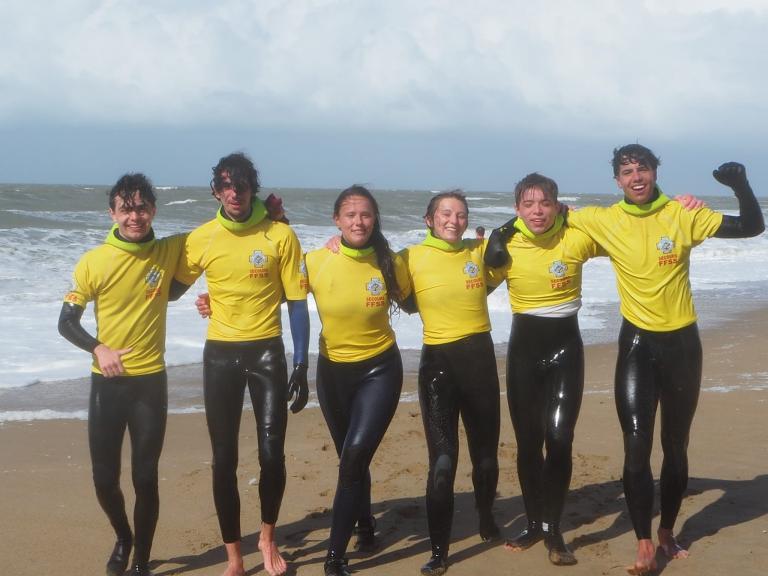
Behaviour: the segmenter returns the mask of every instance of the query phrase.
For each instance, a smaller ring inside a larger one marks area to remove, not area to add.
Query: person
[[[485,246],[483,241],[461,239],[467,228],[469,211],[465,196],[457,190],[437,194],[430,200],[424,219],[428,228],[426,238],[421,244],[407,247],[401,254],[407,265],[413,287],[413,303],[406,302],[404,308],[409,311],[417,309],[423,323],[423,342],[418,379],[418,392],[428,450],[429,464],[426,492],[428,527],[431,544],[431,558],[420,570],[425,576],[436,576],[446,572],[453,514],[454,486],[458,457],[458,420],[461,415],[466,431],[471,461],[475,501],[479,516],[479,533],[484,541],[498,539],[500,534],[492,513],[498,479],[499,403],[499,384],[487,305],[487,281],[483,257]]]
[[[116,534],[116,542],[106,566],[107,576],[123,576],[133,548],[131,576],[151,576],[148,564],[159,511],[158,464],[163,445],[167,413],[167,380],[164,358],[167,301],[178,299],[187,287],[172,281],[184,249],[184,235],[155,239],[152,223],[156,213],[156,195],[150,180],[143,173],[124,174],[109,191],[109,213],[114,223],[104,243],[84,255],[75,268],[72,288],[65,296],[58,323],[59,333],[70,342],[93,355],[88,420],[88,434],[94,481],[97,497]],[[132,479],[135,492],[134,531],[130,526],[120,485],[122,443],[126,428],[131,438]],[[97,329],[96,338],[83,328],[81,319],[88,302],[94,302]]]
[[[733,190],[739,205],[739,216],[722,215],[708,208],[686,211],[678,203],[670,201],[657,184],[658,157],[644,145],[630,144],[614,150],[612,163],[615,181],[625,197],[610,208],[584,208],[568,215],[569,226],[585,232],[609,254],[616,276],[622,317],[615,380],[615,401],[624,439],[623,482],[627,505],[638,542],[635,563],[627,570],[632,574],[644,574],[656,569],[655,550],[651,533],[654,490],[650,459],[657,406],[661,406],[661,440],[663,452],[660,486],[661,497],[660,522],[657,534],[661,550],[670,559],[687,557],[688,553],[675,539],[673,530],[688,480],[687,450],[690,430],[698,399],[702,367],[702,352],[689,278],[690,250],[709,237],[742,238],[758,235],[764,230],[763,216],[742,164],[729,161],[713,171],[714,179]]]
[[[341,234],[339,250],[335,252],[324,248],[309,252],[305,258],[309,287],[314,296],[322,324],[316,382],[319,403],[340,460],[338,480],[333,506],[330,539],[324,570],[325,576],[345,576],[349,574],[345,553],[356,523],[357,547],[368,552],[375,547],[375,520],[371,513],[371,481],[369,465],[389,425],[397,407],[403,380],[403,367],[390,318],[398,303],[410,294],[410,281],[403,261],[391,251],[381,229],[378,204],[368,189],[355,184],[341,192],[334,204],[333,219]]]
[[[482,226],[478,226],[475,228],[476,238],[478,240],[483,240],[485,237],[485,228]]]
[[[298,413],[308,399],[307,362],[309,323],[306,301],[306,284],[301,273],[301,248],[295,233],[286,224],[268,219],[264,203],[255,196],[259,190],[258,172],[249,158],[240,152],[223,157],[213,169],[211,191],[220,204],[216,217],[190,233],[185,244],[185,260],[176,275],[177,280],[189,286],[204,272],[210,294],[210,317],[204,351],[204,398],[207,422],[213,453],[213,494],[221,532],[227,554],[227,566],[223,576],[241,576],[245,573],[241,549],[240,502],[237,484],[238,438],[245,388],[249,390],[257,425],[260,470],[259,489],[262,522],[258,547],[262,554],[266,571],[272,576],[284,574],[288,566],[279,552],[275,539],[275,528],[286,483],[284,448],[287,419],[286,403],[292,399],[291,410]],[[289,381],[281,334],[280,303],[286,298],[294,348],[293,371]]]
[[[572,473],[572,444],[584,387],[584,352],[578,321],[578,312],[581,306],[582,268],[586,260],[601,254],[598,245],[585,234],[564,225],[556,181],[537,173],[530,173],[517,183],[514,194],[517,217],[503,228],[492,231],[486,255],[486,264],[500,265],[492,259],[501,250],[505,265],[490,271],[496,282],[506,280],[513,316],[507,354],[507,399],[517,444],[517,468],[527,519],[527,527],[504,546],[511,551],[523,551],[544,539],[551,563],[558,565],[575,565],[576,559],[564,540],[559,526]]]

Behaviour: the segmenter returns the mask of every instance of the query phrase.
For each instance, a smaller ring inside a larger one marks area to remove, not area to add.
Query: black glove
[[[516,215],[500,227],[493,230],[489,238],[484,255],[484,261],[487,266],[495,268],[506,264],[510,258],[506,246],[508,241],[514,234],[518,230],[513,226],[517,219]]]
[[[297,413],[303,409],[307,404],[309,392],[308,387],[307,375],[308,365],[300,363],[295,365],[288,384],[288,401],[293,400],[290,409],[292,413]]]
[[[728,162],[723,164],[713,172],[713,177],[722,184],[732,188],[737,195],[749,188],[749,184],[746,175],[746,170],[743,164],[735,162]]]

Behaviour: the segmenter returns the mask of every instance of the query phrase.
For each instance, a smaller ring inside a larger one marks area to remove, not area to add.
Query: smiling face
[[[553,225],[560,208],[559,203],[546,194],[541,188],[535,187],[525,189],[520,196],[520,200],[516,205],[517,215],[522,219],[529,230],[535,234],[541,234],[550,229]]]
[[[656,171],[644,163],[632,162],[629,162],[620,164],[617,174],[615,178],[618,186],[623,192],[626,198],[633,203],[640,205],[650,202],[654,194],[657,176]]]
[[[427,225],[431,230],[434,236],[450,243],[455,243],[460,241],[468,225],[468,212],[465,203],[457,198],[451,197],[447,197],[440,200],[432,214],[425,217],[425,221]]]
[[[351,195],[344,199],[334,217],[334,222],[339,229],[346,244],[355,248],[363,247],[368,243],[374,230],[376,219],[376,213],[374,207],[367,197],[357,195]]]
[[[224,211],[232,220],[241,221],[247,219],[251,212],[252,196],[252,191],[249,185],[245,181],[234,183],[233,182],[228,172],[222,172],[216,183],[214,190],[214,195],[221,204]]]
[[[156,212],[156,206],[142,199],[139,192],[135,191],[131,197],[131,201],[126,203],[124,199],[119,195],[114,198],[114,208],[109,207],[109,213],[113,221],[117,224],[119,233],[122,238],[130,242],[138,242],[148,235],[151,229],[151,225]]]

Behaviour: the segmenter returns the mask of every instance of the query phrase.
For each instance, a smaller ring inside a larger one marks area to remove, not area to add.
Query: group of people
[[[322,323],[316,381],[318,400],[340,459],[324,575],[350,575],[345,553],[354,534],[357,548],[368,552],[376,547],[369,466],[397,408],[404,375],[391,318],[396,310],[421,315],[424,341],[418,375],[418,390],[429,461],[425,500],[432,554],[420,573],[433,576],[447,571],[461,417],[467,436],[480,538],[495,541],[502,536],[492,513],[498,479],[499,383],[486,295],[506,280],[513,317],[507,356],[507,399],[517,442],[517,465],[528,526],[504,545],[510,551],[522,551],[544,540],[552,564],[567,565],[577,561],[561,534],[560,521],[571,477],[571,451],[584,383],[584,355],[577,317],[581,302],[581,269],[587,258],[609,256],[616,272],[623,320],[619,341],[615,395],[625,445],[624,488],[639,547],[630,574],[642,574],[655,569],[655,549],[651,534],[653,483],[650,461],[655,411],[661,405],[662,447],[660,547],[672,558],[688,554],[674,539],[673,528],[687,482],[687,442],[698,395],[702,356],[688,278],[689,249],[710,237],[749,237],[764,231],[763,216],[740,163],[726,163],[713,172],[716,180],[732,188],[739,202],[739,216],[724,216],[705,207],[686,208],[664,195],[656,183],[658,159],[648,148],[634,144],[613,151],[614,178],[625,197],[613,207],[566,212],[559,203],[556,182],[534,172],[515,186],[516,218],[492,232],[489,238],[465,239],[470,206],[460,190],[433,195],[425,213],[425,241],[394,254],[382,232],[377,201],[364,186],[352,186],[338,195],[332,217],[341,234],[337,242],[302,255],[298,239],[277,208],[271,211],[258,197],[258,173],[249,158],[239,152],[225,157],[213,168],[212,192],[220,204],[216,217],[188,234],[158,240],[151,229],[157,202],[150,182],[141,174],[124,175],[109,192],[109,212],[115,224],[103,245],[87,253],[78,264],[58,322],[61,335],[93,355],[89,439],[97,497],[116,533],[116,543],[106,565],[107,575],[148,576],[151,544],[158,515],[157,469],[165,431],[167,386],[163,357],[167,301],[179,298],[203,272],[210,292],[197,299],[198,311],[210,319],[204,351],[204,400],[212,450],[214,501],[228,558],[224,576],[244,575],[237,480],[238,438],[245,388],[249,390],[257,425],[260,472],[261,527],[259,543],[267,573],[276,576],[288,569],[275,543],[275,527],[286,482],[284,447],[288,405],[296,413],[306,405],[309,328],[306,293],[312,291]],[[128,520],[119,481],[121,443],[127,427],[131,438],[133,483],[136,494],[133,529]],[[282,343],[279,308],[287,300],[294,354],[290,379]],[[98,332],[95,338],[79,324],[88,301],[95,302]]]

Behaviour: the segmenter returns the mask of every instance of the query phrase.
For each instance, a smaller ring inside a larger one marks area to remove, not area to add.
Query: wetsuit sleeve
[[[735,162],[729,162],[720,166],[717,170],[713,171],[713,175],[716,180],[732,189],[739,203],[739,216],[732,216],[724,215],[722,222],[714,236],[720,238],[744,238],[756,236],[762,233],[765,228],[764,219],[758,202],[746,176],[746,170],[743,165]]]
[[[484,261],[486,265],[492,268],[496,268],[502,266],[507,263],[509,256],[506,246],[509,239],[516,231],[514,224],[518,217],[514,217],[500,227],[493,230],[488,240],[484,256]]]
[[[58,325],[58,331],[63,337],[76,346],[87,352],[91,353],[101,343],[86,331],[82,326],[80,321],[84,311],[83,307],[73,303],[68,302],[64,302],[60,314]]]
[[[190,285],[183,283],[173,278],[171,284],[169,291],[169,301],[177,301],[190,287]]]
[[[416,305],[414,293],[411,293],[404,299],[399,303],[400,309],[404,311],[409,314],[413,314],[419,312]]]
[[[309,338],[309,320],[307,300],[288,300],[287,302],[290,326],[294,349],[294,354],[293,361],[294,365],[307,365]]]
[[[307,284],[306,277],[304,273],[304,262],[299,241],[293,230],[287,226],[283,226],[285,235],[280,248],[280,253],[279,264],[281,281],[286,300],[291,301],[305,300],[307,296]]]

